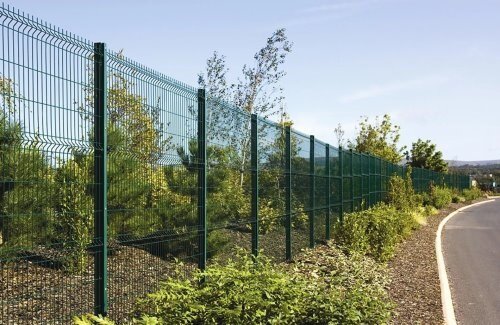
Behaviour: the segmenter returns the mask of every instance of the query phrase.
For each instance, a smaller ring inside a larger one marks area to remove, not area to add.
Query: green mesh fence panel
[[[329,208],[329,165],[326,154],[328,145],[319,140],[315,139],[314,144],[314,176],[315,180],[314,185],[314,208],[315,212],[314,217],[314,241],[318,242],[326,240],[326,224],[327,212]]]
[[[252,224],[250,207],[251,201],[251,171],[250,167],[251,151],[250,133],[251,129],[251,115],[239,108],[225,104],[218,100],[209,98],[207,105],[207,221],[208,225],[207,244],[207,258],[221,258],[225,259],[231,257],[236,245],[250,252],[251,248],[251,228]]]
[[[122,321],[131,321],[126,315],[131,312],[136,299],[159,287],[159,281],[172,274],[174,257],[184,261],[186,271],[195,267],[198,253],[197,184],[196,140],[197,136],[197,93],[195,89],[177,82],[130,60],[117,53],[109,51],[108,56],[108,87],[107,91],[108,129],[108,227],[109,259],[108,264],[109,282],[108,289],[110,306],[109,313],[112,318]]]
[[[342,204],[341,181],[340,164],[339,153],[338,149],[334,148],[335,147],[330,146],[329,154],[330,172],[330,200],[331,204],[335,206],[339,206]]]
[[[365,154],[361,154],[361,167],[362,187],[361,192],[362,196],[362,200],[363,208],[369,207],[370,205],[370,181],[369,156]]]
[[[291,132],[291,182],[292,186],[291,190],[292,196],[291,205],[292,203],[292,227],[291,231],[292,235],[292,253],[295,254],[301,250],[309,246],[309,213],[312,208],[310,198],[311,193],[310,154],[310,137],[293,130]]]
[[[0,323],[18,324],[69,323],[71,313],[93,312],[94,296],[93,253],[99,245],[94,245],[92,189],[94,185],[92,175],[94,146],[91,140],[94,117],[91,96],[94,90],[90,71],[93,67],[94,44],[1,4],[0,8],[1,48],[0,79],[1,97],[0,120],[0,307]]]
[[[259,239],[260,247],[265,255],[272,257],[277,261],[285,261],[285,186],[285,131],[283,127],[271,122],[258,118],[258,150],[259,186],[258,190],[259,196]]]
[[[353,211],[353,182],[352,171],[353,167],[352,158],[352,152],[343,150],[342,152],[342,156],[343,188],[343,211],[347,213]]]

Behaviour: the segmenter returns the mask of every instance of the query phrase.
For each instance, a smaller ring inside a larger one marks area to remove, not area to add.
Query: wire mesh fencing
[[[180,271],[186,274],[207,267],[212,261],[230,258],[234,247],[238,246],[257,254],[261,251],[278,262],[292,259],[296,252],[331,238],[334,226],[345,213],[369,207],[385,199],[391,175],[405,176],[406,168],[367,154],[337,148],[291,128],[287,123],[276,123],[229,104],[126,58],[122,53],[108,50],[103,43],[93,43],[3,5],[0,9],[1,40],[0,93],[0,316],[1,324],[67,324],[72,316],[90,312],[105,314],[120,322],[131,321],[135,300],[158,288],[160,282]],[[445,174],[414,168],[411,175],[416,192],[427,191],[432,184],[462,189],[469,187],[469,178],[463,175]]]

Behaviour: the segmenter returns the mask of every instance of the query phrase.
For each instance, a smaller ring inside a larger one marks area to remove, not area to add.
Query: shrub
[[[96,324],[103,325],[114,325],[114,322],[113,322],[107,318],[100,316],[102,315],[96,316],[91,314],[88,314],[84,315],[80,316],[82,317],[75,316],[73,319],[73,324],[76,325],[98,325]]]
[[[426,192],[419,194],[422,200],[422,205],[427,206],[432,206],[432,198],[430,193]]]
[[[483,196],[483,195],[482,191],[478,188],[477,187],[473,187],[469,189],[464,189],[462,193],[466,201],[472,201],[479,198]]]
[[[93,209],[94,209],[92,196],[88,192],[88,171],[93,161],[86,156],[78,160],[69,160],[56,170],[55,180],[57,185],[55,205],[56,217],[54,223],[56,231],[56,241],[62,243],[69,255],[65,261],[65,266],[67,271],[78,273],[84,272],[88,266],[89,256],[86,249],[92,240],[92,232],[94,221]]]
[[[15,109],[14,98],[23,98],[18,94],[14,93],[12,81],[0,76],[0,99],[3,109],[0,109],[0,240],[0,256],[6,257],[16,253],[20,247],[27,248],[50,241],[53,234],[53,229],[50,222],[54,217],[54,211],[52,206],[54,189],[54,175],[48,158],[40,148],[39,143],[31,137],[24,138],[24,130],[20,122],[13,119],[18,114],[14,114]]]
[[[435,208],[440,209],[447,207],[452,201],[453,193],[451,189],[444,187],[432,186],[431,188],[430,195],[430,199],[431,203]]]
[[[411,214],[416,223],[420,225],[427,225],[427,217],[432,214],[428,214],[426,208],[422,206],[421,206],[416,209],[412,211],[411,210]]]
[[[300,278],[288,276],[284,270],[272,267],[269,261],[263,258],[258,258],[256,264],[251,258],[240,257],[237,261],[230,260],[227,265],[214,264],[205,271],[195,273],[193,278],[188,278],[180,273],[161,284],[161,289],[138,302],[138,314],[156,317],[162,321],[168,321],[176,324],[261,323],[265,321],[290,321],[300,309],[307,292],[300,289],[308,287]]]
[[[330,241],[325,245],[319,246],[312,250],[307,250],[297,257],[297,261],[291,265],[295,270],[310,279],[316,279],[327,284],[333,291],[342,293],[338,299],[331,299],[332,304],[330,308],[334,309],[336,314],[334,323],[343,324],[383,324],[388,322],[392,305],[389,300],[385,288],[388,284],[388,279],[385,267],[374,260],[355,252],[349,255],[345,254]],[[321,323],[320,319],[317,323]]]
[[[387,199],[387,203],[393,206],[398,210],[409,211],[414,209],[420,206],[422,202],[421,196],[415,193],[411,177],[411,167],[408,167],[406,174],[404,178],[396,175],[390,177],[389,184]]]
[[[76,325],[115,325],[115,323],[108,318],[100,315],[96,316],[91,314],[87,314],[79,317],[75,316],[73,319],[73,324]],[[159,322],[159,320],[155,317],[151,317],[145,316],[140,319],[134,319],[133,323],[141,325],[157,325],[164,324]]]
[[[419,193],[416,193],[414,196],[415,205],[418,207],[424,206],[425,205],[424,202],[425,199],[423,194]]]
[[[431,205],[427,205],[426,207],[425,205],[425,215],[428,216],[436,215],[436,214],[440,212],[435,208],[435,207]]]
[[[397,243],[409,235],[412,230],[418,228],[418,223],[414,215],[415,211],[401,211],[392,206],[384,204],[379,204],[367,210],[346,214],[344,216],[343,224],[337,223],[334,227],[335,238],[340,245],[350,252],[355,251],[363,254],[367,254],[379,261],[387,261],[393,254]]]
[[[466,201],[466,199],[462,196],[456,193],[453,193],[452,199],[452,203],[462,203]]]
[[[273,265],[268,258],[261,256],[253,258],[241,251],[237,258],[224,265],[215,263],[204,272],[197,272],[189,278],[180,271],[174,276],[161,284],[161,289],[138,302],[136,312],[137,316],[163,323],[188,324],[275,324],[279,323],[302,324],[322,324],[337,323],[350,324],[387,322],[390,314],[390,304],[384,288],[387,278],[378,275],[377,265],[358,255],[350,258],[332,248],[337,254],[329,256],[325,262],[313,266],[309,263],[297,264],[293,267],[282,265]]]
[[[387,195],[387,203],[391,205],[400,210],[407,210],[410,208],[411,202],[407,194],[407,190],[404,179],[398,176],[392,176],[389,181],[389,189]]]

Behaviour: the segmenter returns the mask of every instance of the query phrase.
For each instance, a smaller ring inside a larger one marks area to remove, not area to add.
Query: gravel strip
[[[442,306],[440,296],[440,286],[435,253],[435,244],[436,232],[441,220],[453,211],[470,203],[451,204],[448,208],[442,210],[436,215],[428,217],[427,224],[414,232],[409,238],[398,247],[396,254],[388,264],[391,283],[388,289],[390,297],[396,304],[395,312],[391,324],[443,324]],[[478,200],[472,203],[482,201]]]

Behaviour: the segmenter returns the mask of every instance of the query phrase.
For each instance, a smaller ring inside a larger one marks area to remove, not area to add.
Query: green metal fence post
[[[310,198],[309,196],[310,201],[309,224],[309,244],[310,248],[314,248],[315,244],[314,239],[315,204],[315,151],[315,138],[312,134],[310,137],[310,154],[309,169],[309,173],[310,187],[309,185],[310,193]]]
[[[340,186],[339,185],[340,197],[340,206],[339,217],[341,225],[343,224],[344,210],[344,189],[343,182],[344,184],[343,167],[343,150],[341,146],[339,146],[338,150],[339,158]]]
[[[94,43],[94,182],[95,186],[94,201],[94,232],[96,248],[96,253],[94,259],[94,311],[96,315],[106,315],[108,307],[107,296],[107,283],[108,279],[107,268],[107,109],[106,105],[107,101],[106,51],[105,43]]]
[[[292,187],[291,174],[292,170],[291,165],[291,133],[290,126],[286,126],[285,129],[285,193],[285,226],[286,256],[286,260],[291,260],[292,256],[291,228],[291,203]]]
[[[382,159],[380,158],[378,158],[379,164],[379,190],[378,188],[379,193],[378,198],[378,202],[381,202],[382,200],[382,176]]]
[[[325,174],[327,178],[327,182],[325,191],[327,208],[326,215],[325,226],[326,224],[325,235],[326,240],[330,240],[331,235],[330,230],[331,225],[330,221],[331,213],[331,186],[330,163],[330,145],[326,143],[325,154],[326,158],[325,167]]]
[[[368,171],[368,195],[367,206],[369,209],[372,205],[371,200],[371,157],[369,154],[365,154],[367,155]]]
[[[198,267],[202,270],[206,269],[207,251],[207,229],[206,206],[206,193],[207,189],[206,178],[206,104],[205,89],[198,89],[198,132],[197,136],[198,148],[198,207],[198,228],[199,252]]]
[[[259,241],[259,211],[258,170],[258,120],[256,114],[252,114],[251,119],[251,168],[252,176],[251,180],[252,192],[251,204],[252,224],[252,253],[255,257],[258,255]]]
[[[354,164],[354,153],[352,149],[350,149],[350,192],[351,212],[354,212],[354,172],[353,174],[354,170],[353,166]]]
[[[361,186],[360,191],[361,197],[360,210],[363,210],[366,205],[365,198],[366,198],[365,195],[364,188],[365,190],[364,184],[365,186],[364,171],[364,158],[363,153],[360,153],[359,156],[359,162],[360,168],[359,166],[360,176],[360,180]]]

